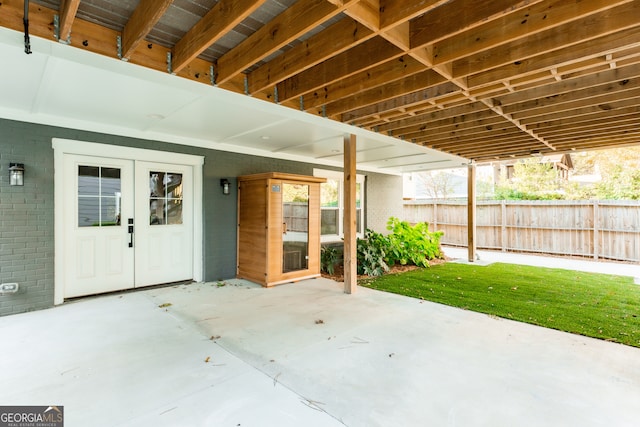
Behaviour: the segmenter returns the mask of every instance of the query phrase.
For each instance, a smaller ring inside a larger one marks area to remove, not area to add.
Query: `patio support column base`
[[[356,247],[357,243],[356,204],[356,136],[352,134],[344,136],[344,292],[348,294],[355,293],[357,286],[357,256]]]

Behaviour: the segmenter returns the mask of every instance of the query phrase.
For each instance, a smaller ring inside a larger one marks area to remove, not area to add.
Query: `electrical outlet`
[[[15,293],[17,292],[19,288],[19,284],[17,283],[3,283],[5,284],[0,284],[0,294]]]

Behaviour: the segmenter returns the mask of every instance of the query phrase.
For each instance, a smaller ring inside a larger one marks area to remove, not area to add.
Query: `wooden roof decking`
[[[30,34],[51,39],[56,31],[73,46],[187,78],[365,128],[479,162],[501,159],[640,144],[640,0],[301,0],[64,0],[44,0],[30,2]],[[6,0],[0,3],[0,26],[22,31],[23,0]]]

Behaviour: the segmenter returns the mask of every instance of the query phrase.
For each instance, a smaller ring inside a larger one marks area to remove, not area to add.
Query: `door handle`
[[[283,222],[283,234],[286,234],[287,232],[287,223],[285,222]]]
[[[129,218],[128,221],[128,231],[130,239],[129,242],[128,247],[131,248],[133,247],[133,237],[134,229],[133,222],[133,218]]]

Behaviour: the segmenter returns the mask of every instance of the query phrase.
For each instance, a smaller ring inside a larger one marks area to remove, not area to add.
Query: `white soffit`
[[[344,134],[357,134],[358,169],[393,174],[413,171],[457,167],[467,163],[466,159],[422,147],[386,136],[292,109],[95,54],[51,41],[31,37],[32,55],[24,54],[23,34],[0,27],[0,56],[7,65],[0,69],[0,117],[10,119],[215,149],[341,167]]]

